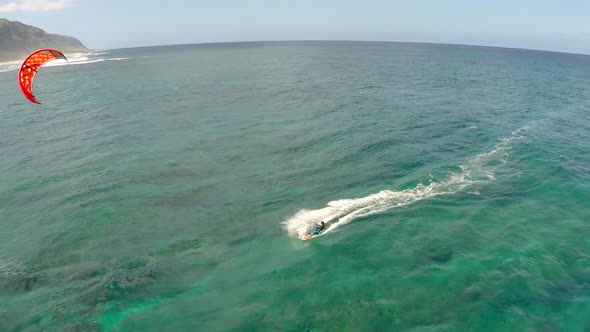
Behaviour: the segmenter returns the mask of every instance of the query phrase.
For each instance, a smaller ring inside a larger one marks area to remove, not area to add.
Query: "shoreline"
[[[18,70],[20,66],[26,57],[26,56],[21,59],[17,60],[4,61],[0,61],[0,72],[7,72],[9,71]],[[90,55],[99,50],[92,50],[88,49],[90,50],[71,52],[64,52],[64,55],[70,60],[75,60],[77,57]]]
[[[3,65],[9,65],[15,63],[21,63],[27,56],[36,51],[32,51],[28,53],[27,53],[12,59],[4,59],[0,60],[0,66]],[[99,51],[100,50],[90,49],[84,49],[82,50],[78,50],[62,51],[67,58],[68,54],[72,55],[84,53],[90,53]],[[40,48],[39,50],[43,49],[44,48]]]

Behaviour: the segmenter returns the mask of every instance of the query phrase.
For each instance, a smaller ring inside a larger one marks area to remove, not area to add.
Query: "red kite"
[[[67,59],[63,53],[59,51],[51,49],[41,49],[30,54],[22,64],[18,74],[18,82],[22,92],[28,100],[36,104],[40,104],[33,94],[33,81],[39,69],[47,62],[58,59],[63,59],[67,61]]]

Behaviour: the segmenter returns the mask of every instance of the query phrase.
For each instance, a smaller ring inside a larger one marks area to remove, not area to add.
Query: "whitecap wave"
[[[104,55],[104,52],[98,53],[91,53],[77,53],[65,54],[69,61],[59,59],[51,61],[44,65],[44,67],[53,67],[73,65],[80,65],[96,63],[107,61],[117,61],[126,60],[129,58],[117,57],[110,58],[101,56]],[[8,62],[0,63],[0,72],[5,72],[19,70],[21,63],[20,61],[12,61]]]
[[[47,63],[44,67],[51,67],[73,65],[78,65],[89,64],[107,61],[119,61],[128,59],[126,58],[110,58],[100,57],[105,53],[73,53],[71,54],[66,54],[67,60],[55,60]]]
[[[20,67],[21,63],[17,61],[12,61],[10,62],[4,62],[0,63],[0,72],[6,72],[16,70]]]
[[[392,208],[403,206],[435,196],[456,193],[465,189],[477,183],[484,183],[494,181],[496,169],[507,162],[512,147],[524,138],[528,130],[526,126],[513,132],[511,137],[500,140],[493,150],[473,157],[460,167],[461,171],[457,172],[452,172],[441,182],[432,181],[428,184],[419,184],[415,187],[400,191],[384,190],[366,197],[351,199],[343,199],[329,202],[326,207],[314,210],[303,209],[282,223],[285,230],[290,236],[302,238],[313,224],[323,221],[328,225],[326,229],[321,235],[325,235],[355,219],[386,211]]]

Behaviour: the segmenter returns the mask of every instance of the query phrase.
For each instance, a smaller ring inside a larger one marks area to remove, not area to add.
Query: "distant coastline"
[[[22,61],[25,56],[35,50],[43,48],[55,48],[68,53],[88,51],[88,48],[79,40],[70,36],[55,34],[50,34],[39,28],[16,21],[11,21],[0,18],[0,62],[5,62]]]

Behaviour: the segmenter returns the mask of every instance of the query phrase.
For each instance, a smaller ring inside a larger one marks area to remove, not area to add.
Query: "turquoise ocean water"
[[[71,64],[44,68],[35,83],[35,92],[43,106],[30,105],[20,94],[13,69],[0,73],[0,331],[583,331],[590,330],[590,56],[518,50],[437,45],[372,43],[308,43],[254,43],[164,47],[105,51],[72,58]],[[326,233],[310,241],[298,240],[314,222],[327,221]]]

